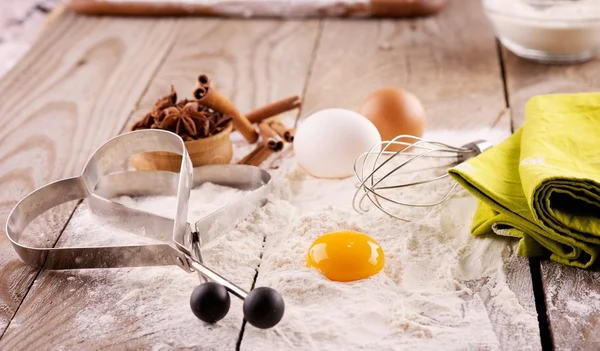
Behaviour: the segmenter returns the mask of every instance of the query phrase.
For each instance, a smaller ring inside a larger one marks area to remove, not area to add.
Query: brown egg
[[[366,117],[375,125],[384,141],[391,140],[397,136],[403,134],[422,137],[424,132],[425,126],[426,114],[423,106],[417,97],[413,94],[403,89],[391,88],[383,88],[372,93],[364,100],[358,112],[362,115]],[[393,151],[398,151],[402,149],[401,145],[391,146],[386,150]],[[410,141],[406,139],[401,141]]]

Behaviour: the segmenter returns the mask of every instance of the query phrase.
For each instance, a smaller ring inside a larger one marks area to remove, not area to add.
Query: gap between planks
[[[315,41],[315,51],[313,51],[313,57],[311,62],[310,71],[306,74],[312,74],[312,66],[314,65],[316,58],[316,50],[321,37],[322,23],[319,23],[319,33],[317,37],[318,41]],[[139,96],[144,96],[148,91],[151,82],[156,76],[158,69],[156,69],[153,74],[151,79],[149,79],[144,92]],[[308,78],[304,83],[303,97],[305,97],[306,93],[308,89],[308,84],[310,84]],[[140,100],[139,98],[136,104],[138,107],[140,104]],[[297,113],[296,120],[297,120],[301,113]],[[163,61],[166,59],[167,53],[163,57]],[[163,62],[162,63],[157,67],[161,67]],[[122,130],[127,124],[120,129]],[[25,299],[23,298],[21,302]]]
[[[20,302],[15,309],[13,314],[6,326],[0,334],[0,341],[4,335],[9,328],[14,318],[17,314],[23,303],[31,290],[32,287],[38,278],[40,274],[44,268],[38,268],[36,272],[34,277],[27,288],[26,292],[22,297]],[[51,246],[52,248],[56,246],[62,234],[66,228],[76,210],[79,206],[83,200],[78,200],[72,211],[70,212],[68,217],[66,221],[60,230],[59,234]]]
[[[539,259],[530,258],[528,261],[530,272],[535,308],[537,313],[540,332],[540,339],[542,350],[553,350],[552,341],[550,334],[550,327],[548,323],[544,293]],[[503,86],[503,90],[506,107],[509,112],[511,111],[511,108],[504,53],[502,45],[498,39],[496,39],[496,47]],[[514,133],[516,124],[513,118],[514,114],[510,112],[511,120],[510,125],[511,133]]]
[[[544,350],[554,350],[552,339],[550,326],[548,320],[543,283],[542,278],[541,267],[539,258],[530,258],[529,262],[532,280],[533,290],[540,329],[540,336],[542,348]]]
[[[132,111],[129,116],[130,117],[139,106],[140,102],[147,92],[153,79],[156,75],[176,43],[174,39],[169,45],[162,58],[154,70],[148,81],[146,86],[137,101],[135,107]],[[34,278],[29,285],[19,304],[15,310],[10,320],[7,325],[0,334],[0,341],[8,329],[14,318],[17,314],[23,303],[30,293],[32,287],[37,280],[40,274],[45,268],[45,263],[42,268],[38,268]],[[65,230],[69,224],[74,214],[84,201],[80,199],[70,212],[67,220],[60,230],[59,233],[53,243],[50,247],[54,248],[61,238]],[[43,26],[44,29],[37,35],[41,37],[51,24],[50,22],[46,22]],[[125,132],[128,124],[129,118],[123,123],[120,129],[120,134]],[[56,20],[56,16],[60,16],[60,13],[57,15],[52,15],[52,20]],[[64,8],[60,7],[60,11],[64,11]]]
[[[535,261],[541,272],[540,281],[537,288],[542,290],[538,296],[543,297],[548,330],[546,343],[557,349],[599,350],[600,340],[596,331],[599,323],[600,300],[597,295],[598,287],[598,272],[594,270],[586,270],[569,267],[545,259]],[[506,82],[510,104],[512,108],[512,120],[515,128],[521,127],[525,119],[524,112],[527,99],[537,95],[555,93],[597,92],[600,84],[600,57],[596,57],[588,62],[569,65],[552,65],[535,63],[520,58],[502,48],[506,74]]]
[[[430,129],[457,132],[485,130],[499,131],[507,135],[511,132],[510,117],[506,115],[506,97],[503,93],[504,85],[499,67],[495,38],[482,18],[475,16],[476,21],[464,22],[458,14],[473,11],[480,11],[480,4],[474,0],[451,4],[438,16],[433,18],[402,21],[379,20],[375,26],[363,21],[325,21],[315,65],[312,71],[302,112],[303,116],[324,108],[337,107],[356,110],[366,94],[383,86],[397,86],[404,87],[421,97],[428,110]],[[531,284],[530,268],[526,259],[516,257],[507,263],[507,282],[525,309],[533,315],[535,306]],[[494,328],[502,346],[509,347],[515,343],[511,329],[499,322]],[[262,334],[252,329],[252,335],[246,333],[244,340],[262,338]],[[537,336],[529,345],[537,350],[540,343]],[[444,32],[439,28],[453,28],[451,33]],[[486,291],[475,292],[484,298]],[[265,278],[259,274],[258,281]]]
[[[45,22],[44,22],[40,31],[37,35],[36,44],[45,34],[61,25],[61,18],[68,16],[75,16],[63,6],[59,6],[54,10],[52,11]],[[21,297],[19,302],[7,324],[2,330],[0,334],[0,339],[1,341],[27,297],[30,295],[31,290],[44,268],[35,268],[34,277],[29,284],[25,292]],[[153,71],[149,76],[145,87],[135,104],[135,108],[138,105],[153,78],[172,49],[175,41],[174,39],[168,46],[168,49],[160,52],[161,58]],[[61,227],[58,234],[49,247],[54,248],[59,241],[75,212],[81,204],[83,200],[78,200],[74,206],[66,212],[67,218]],[[121,132],[125,127],[127,119],[125,119],[125,124],[119,128]],[[134,109],[128,114],[131,115],[135,109]],[[173,28],[178,28],[176,23]],[[177,38],[176,34],[173,38]]]
[[[153,103],[159,95],[157,95],[157,89],[162,91],[162,88],[164,88],[164,80],[170,80],[172,79],[176,81],[179,78],[177,69],[181,67],[176,67],[170,71],[167,67],[166,72],[160,72],[165,69],[165,63],[168,58],[172,55],[174,50],[171,46],[168,51],[162,58],[159,65],[154,70],[151,77],[148,81],[149,83],[145,85],[143,92],[138,95],[140,98],[136,100],[135,108],[133,112],[129,114],[129,119],[126,123],[121,125],[120,128],[121,131],[126,128],[129,123],[135,120],[136,114],[141,111],[147,109],[148,105]],[[262,79],[258,79],[257,83],[264,82],[257,87],[259,92],[254,94],[256,95],[252,97],[255,98],[258,96],[258,104],[263,104],[274,98],[273,93],[279,98],[284,96],[278,96],[277,94],[288,94],[290,89],[293,89],[293,92],[299,92],[306,89],[305,88],[306,81],[303,82],[301,89],[297,89],[293,88],[295,84],[286,83],[285,80],[286,79],[273,82],[273,84],[263,84],[265,83]],[[302,39],[310,35],[310,43],[312,51],[314,51],[316,46],[316,40],[318,36],[312,37],[312,25],[309,23],[305,25],[303,23],[302,26],[298,25],[282,25],[276,24],[277,28],[281,27],[284,29],[273,38],[282,38],[282,34],[284,36],[283,39],[286,46],[289,46],[288,39],[291,38],[294,42],[291,44],[298,44],[298,40],[308,41]],[[217,71],[216,73],[222,73],[213,75],[221,77],[223,78],[218,80],[227,82],[227,74],[236,73],[233,78],[238,78],[242,81],[247,78],[250,74],[250,78],[254,78],[251,74],[255,74],[255,70],[258,69],[259,73],[258,72],[259,77],[257,78],[264,78],[260,75],[266,73],[259,70],[264,67],[255,67],[251,65],[247,65],[247,62],[243,59],[240,58],[241,64],[244,70],[240,72],[236,72],[236,68],[240,68],[235,66],[229,67],[225,67],[225,71],[219,65],[215,65],[209,61],[207,66],[211,66],[206,68],[202,65],[198,66],[200,69],[205,70],[203,69],[212,70],[211,75]],[[279,60],[281,57],[275,57],[280,61],[275,61],[274,76],[281,76],[285,77],[285,73],[284,75],[279,74],[282,68],[291,68],[293,72],[295,68],[297,72],[300,68],[304,79],[306,79],[307,70],[305,71],[302,67],[301,63],[299,67],[297,62],[292,62],[290,67],[290,64],[286,62],[281,62],[287,60]],[[264,43],[255,43],[255,45],[262,45],[262,46],[258,53],[258,59],[262,66],[265,62],[260,60],[266,59],[262,57],[265,53],[265,51],[270,54],[272,50],[276,53],[280,53],[282,52],[281,48],[277,47],[273,48],[270,41],[269,42],[265,41]],[[183,66],[188,69],[190,68],[186,65],[189,64],[190,52],[185,52],[180,55],[178,53],[174,59],[176,65],[178,60],[187,59]],[[272,27],[274,22],[264,23],[257,21],[259,30],[264,30]],[[245,37],[246,34],[237,34],[237,37],[234,37],[233,41],[229,46],[229,50],[232,47],[236,47],[236,42],[243,38],[239,37]],[[195,58],[198,54],[206,56],[210,56],[213,54],[210,52],[205,52],[200,49],[200,52],[193,52]],[[301,34],[296,34],[296,31],[289,31],[295,28],[300,26],[301,30]],[[224,92],[225,94],[230,95],[236,95],[230,91],[226,91],[227,89],[231,90],[232,87],[227,87]],[[210,24],[216,23],[222,26],[225,22],[214,21],[208,22],[210,28]],[[227,53],[223,53],[227,59],[226,63],[231,64],[229,61],[233,58],[231,56],[227,56]],[[242,86],[242,90],[247,90],[247,88],[253,87],[247,84]],[[254,70],[247,72],[245,71],[246,66],[250,66]],[[266,88],[269,96],[265,98],[263,89]],[[189,21],[192,25],[195,23],[193,19],[187,19],[183,21]],[[270,69],[273,68],[269,65],[269,61],[265,66]],[[27,295],[31,300],[31,291],[29,291]],[[197,59],[194,60],[196,67],[198,64]],[[266,72],[267,77],[273,72]],[[187,43],[181,43],[181,45],[189,47],[189,45],[184,45]],[[241,74],[243,77],[237,77],[237,73]],[[294,119],[298,119],[298,112],[296,115]],[[161,77],[158,77],[159,73],[163,73]],[[292,79],[291,81],[295,80],[299,81],[301,79]],[[270,55],[265,58],[270,60]],[[256,105],[257,101],[253,101],[253,104]],[[244,55],[242,52],[243,57],[252,55]],[[220,33],[229,35],[231,33]],[[184,83],[187,84],[187,82],[182,82],[179,80],[180,83]],[[27,311],[23,313],[27,316]],[[231,21],[230,21],[227,22],[228,26]],[[18,310],[21,311],[21,305]],[[194,72],[198,69],[195,67]],[[227,69],[229,68],[234,68],[231,70]],[[285,85],[281,86],[282,82]],[[245,105],[244,109],[248,108]],[[179,87],[178,83],[175,85]],[[225,32],[225,29],[221,30]],[[220,84],[217,82],[218,86]],[[231,39],[231,36],[228,37]],[[183,55],[183,58],[180,56]],[[302,42],[300,41],[300,45]],[[310,60],[306,60],[307,62]],[[159,78],[163,78],[162,80]],[[151,88],[155,88],[154,90]],[[233,91],[235,92],[235,88]],[[160,89],[156,88],[159,87]]]
[[[318,22],[315,39],[310,59],[304,84],[301,95],[301,101],[305,100],[307,90],[312,73],[316,58],[317,52],[322,34],[323,24],[323,19],[317,21]],[[247,322],[244,318],[241,327],[239,337],[236,344],[236,351],[240,351]],[[252,284],[250,290],[254,289],[255,285],[257,281],[260,268],[261,265],[260,262],[256,269],[256,274],[254,275]],[[302,108],[304,105],[303,103],[298,110],[295,117],[294,122],[294,127],[296,127],[302,113]],[[260,255],[261,263],[262,261],[265,249],[265,245],[267,237],[265,236],[263,239],[262,247]]]

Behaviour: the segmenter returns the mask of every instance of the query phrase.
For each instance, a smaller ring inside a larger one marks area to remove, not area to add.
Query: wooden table
[[[476,0],[453,1],[438,17],[410,20],[342,20],[332,19],[297,21],[235,20],[196,18],[169,19],[82,17],[65,10],[56,16],[28,54],[0,82],[0,224],[5,222],[9,210],[25,194],[46,183],[78,173],[90,153],[105,140],[127,129],[173,82],[181,92],[193,89],[193,76],[202,71],[218,78],[218,85],[244,112],[284,96],[299,94],[306,100],[296,119],[326,107],[356,108],[369,91],[385,86],[404,87],[421,97],[429,114],[429,128],[459,132],[479,130],[510,133],[523,124],[523,108],[527,98],[540,93],[590,91],[600,84],[600,59],[574,66],[543,66],[521,60],[499,46]],[[4,234],[0,238],[0,350],[47,349],[67,345],[68,349],[147,348],[154,335],[93,335],[74,335],[74,331],[61,327],[74,318],[73,310],[82,307],[77,295],[86,284],[99,284],[103,282],[68,282],[58,274],[30,268],[20,262]],[[540,340],[531,340],[531,348],[600,350],[600,337],[596,331],[600,320],[599,273],[565,267],[551,262],[512,257],[506,267],[509,282],[524,307],[539,312]],[[43,216],[31,229],[44,233],[41,245],[55,245],[78,204],[69,203]],[[511,332],[505,325],[495,325],[499,340],[509,340]],[[133,326],[145,323],[142,318],[123,322]]]

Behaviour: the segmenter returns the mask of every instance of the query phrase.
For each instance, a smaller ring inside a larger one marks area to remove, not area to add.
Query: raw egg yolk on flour
[[[384,252],[378,243],[366,234],[352,231],[339,231],[323,235],[316,239],[309,249],[307,256],[307,266],[318,270],[327,278],[333,281],[346,282],[364,279],[376,274],[384,267]]]

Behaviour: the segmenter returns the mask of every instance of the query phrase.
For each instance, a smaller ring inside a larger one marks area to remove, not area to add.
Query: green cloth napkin
[[[524,126],[503,142],[478,156],[449,170],[450,176],[480,200],[475,214],[471,231],[474,236],[493,233],[521,238],[517,253],[524,256],[540,256],[550,254],[550,259],[567,265],[588,268],[595,262],[600,250],[600,93],[562,94],[537,96],[529,100],[526,107],[526,120]]]

